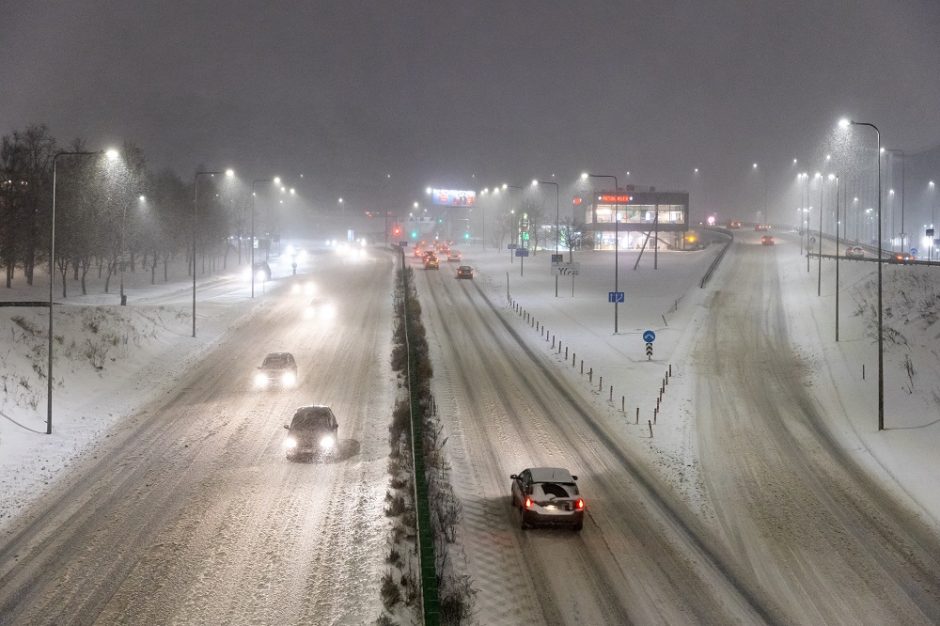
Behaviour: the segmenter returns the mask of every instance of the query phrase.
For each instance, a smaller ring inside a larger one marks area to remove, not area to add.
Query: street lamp
[[[582,175],[582,180],[589,178],[609,178],[614,180],[615,184],[614,216],[615,228],[615,247],[614,280],[614,292],[619,294],[619,216],[616,199],[616,194],[619,189],[619,183],[615,175],[600,175],[584,172]],[[614,334],[617,335],[619,328],[619,304],[615,296],[614,306],[615,313],[614,318]],[[658,245],[654,237],[654,246]],[[656,211],[658,217],[658,207]]]
[[[234,178],[234,171],[230,168],[224,172],[216,171],[196,171],[194,178],[194,199],[192,219],[192,288],[192,337],[196,338],[196,269],[197,265],[196,260],[196,234],[198,201],[198,182],[200,176],[212,176],[224,174],[229,179]]]
[[[551,185],[555,187],[556,221],[556,235],[555,258],[557,259],[559,252],[560,231],[559,216],[559,186],[557,182],[551,181],[544,181],[532,180],[533,186],[540,185]],[[558,297],[558,274],[556,271],[555,276],[555,297]]]
[[[767,184],[766,171],[763,169],[758,167],[758,163],[754,162],[752,165],[752,170],[759,171],[761,175],[763,196],[762,209],[761,216],[762,214],[762,219],[757,221],[760,223],[769,222],[767,212]]]
[[[864,122],[857,122],[843,118],[839,123],[839,127],[846,129],[851,125],[867,126],[873,129],[876,133],[878,152],[877,162],[878,174],[878,203],[877,216],[878,270],[877,281],[878,305],[878,431],[884,430],[884,388],[883,345],[883,290],[882,233],[881,178],[881,166],[880,155],[883,151],[881,146],[880,131],[875,124]]]
[[[505,192],[508,197],[508,190],[511,189],[515,190],[521,193],[523,190],[522,186],[510,185],[504,182],[501,186],[494,187],[493,191],[494,195],[499,195],[501,191]],[[520,236],[519,229],[518,227],[515,228],[514,239],[515,243],[517,243]],[[514,261],[513,254],[513,250],[510,250],[510,257],[511,265]],[[509,214],[514,215],[515,213],[514,209],[511,209]],[[523,263],[523,257],[520,257],[520,262]],[[517,225],[518,221],[515,222]]]
[[[255,237],[255,200],[256,196],[255,187],[257,183],[269,183],[277,186],[281,184],[280,176],[276,176],[268,179],[256,179],[252,181],[250,188],[251,209],[250,214],[250,228],[251,232],[250,236],[251,240],[250,245],[250,266],[251,298],[254,299],[255,289],[255,264],[254,259]]]
[[[906,155],[904,151],[899,149],[884,149],[884,151],[890,155],[899,155],[900,159],[902,180],[901,197],[900,241],[901,252],[905,252],[905,241],[906,237],[905,224],[905,206],[906,192],[905,161]],[[894,169],[892,165],[892,182],[894,179]],[[893,222],[893,201],[892,203],[892,224]],[[892,231],[892,239],[895,234]]]
[[[116,149],[108,149],[104,151],[61,151],[56,153],[53,158],[53,176],[50,233],[49,276],[49,301],[48,305],[49,313],[48,340],[47,405],[47,415],[46,434],[52,434],[53,390],[53,339],[54,335],[53,322],[53,317],[54,306],[53,299],[55,268],[55,227],[57,176],[57,167],[58,159],[62,157],[74,157],[99,156],[104,155],[108,161],[116,161],[120,155]]]

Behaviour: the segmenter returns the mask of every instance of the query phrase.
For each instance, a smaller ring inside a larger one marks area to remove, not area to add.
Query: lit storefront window
[[[655,214],[658,206],[660,224],[685,224],[685,213],[683,205],[630,205],[626,206],[617,206],[616,215],[621,224],[652,224],[655,219]],[[615,211],[613,205],[598,204],[596,208],[597,223],[602,224],[615,223]],[[585,212],[585,223],[591,223],[592,217],[590,209]]]

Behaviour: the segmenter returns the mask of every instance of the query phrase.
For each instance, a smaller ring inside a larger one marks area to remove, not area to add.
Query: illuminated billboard
[[[475,203],[476,192],[470,190],[431,189],[432,203],[436,205],[458,207],[473,207]]]

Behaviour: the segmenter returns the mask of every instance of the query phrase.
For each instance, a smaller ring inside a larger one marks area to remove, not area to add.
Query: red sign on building
[[[600,194],[598,197],[598,202],[606,203],[625,204],[631,202],[633,198],[627,194]]]

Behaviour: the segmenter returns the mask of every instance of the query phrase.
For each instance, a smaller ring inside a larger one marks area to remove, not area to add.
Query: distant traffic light
[[[399,236],[401,234],[401,230],[400,227],[396,226],[393,229],[393,233],[395,236]]]
[[[470,238],[470,234],[469,232],[465,232],[464,235],[464,239],[467,240]]]
[[[411,238],[416,239],[418,235],[417,231],[412,231],[411,234]]]

